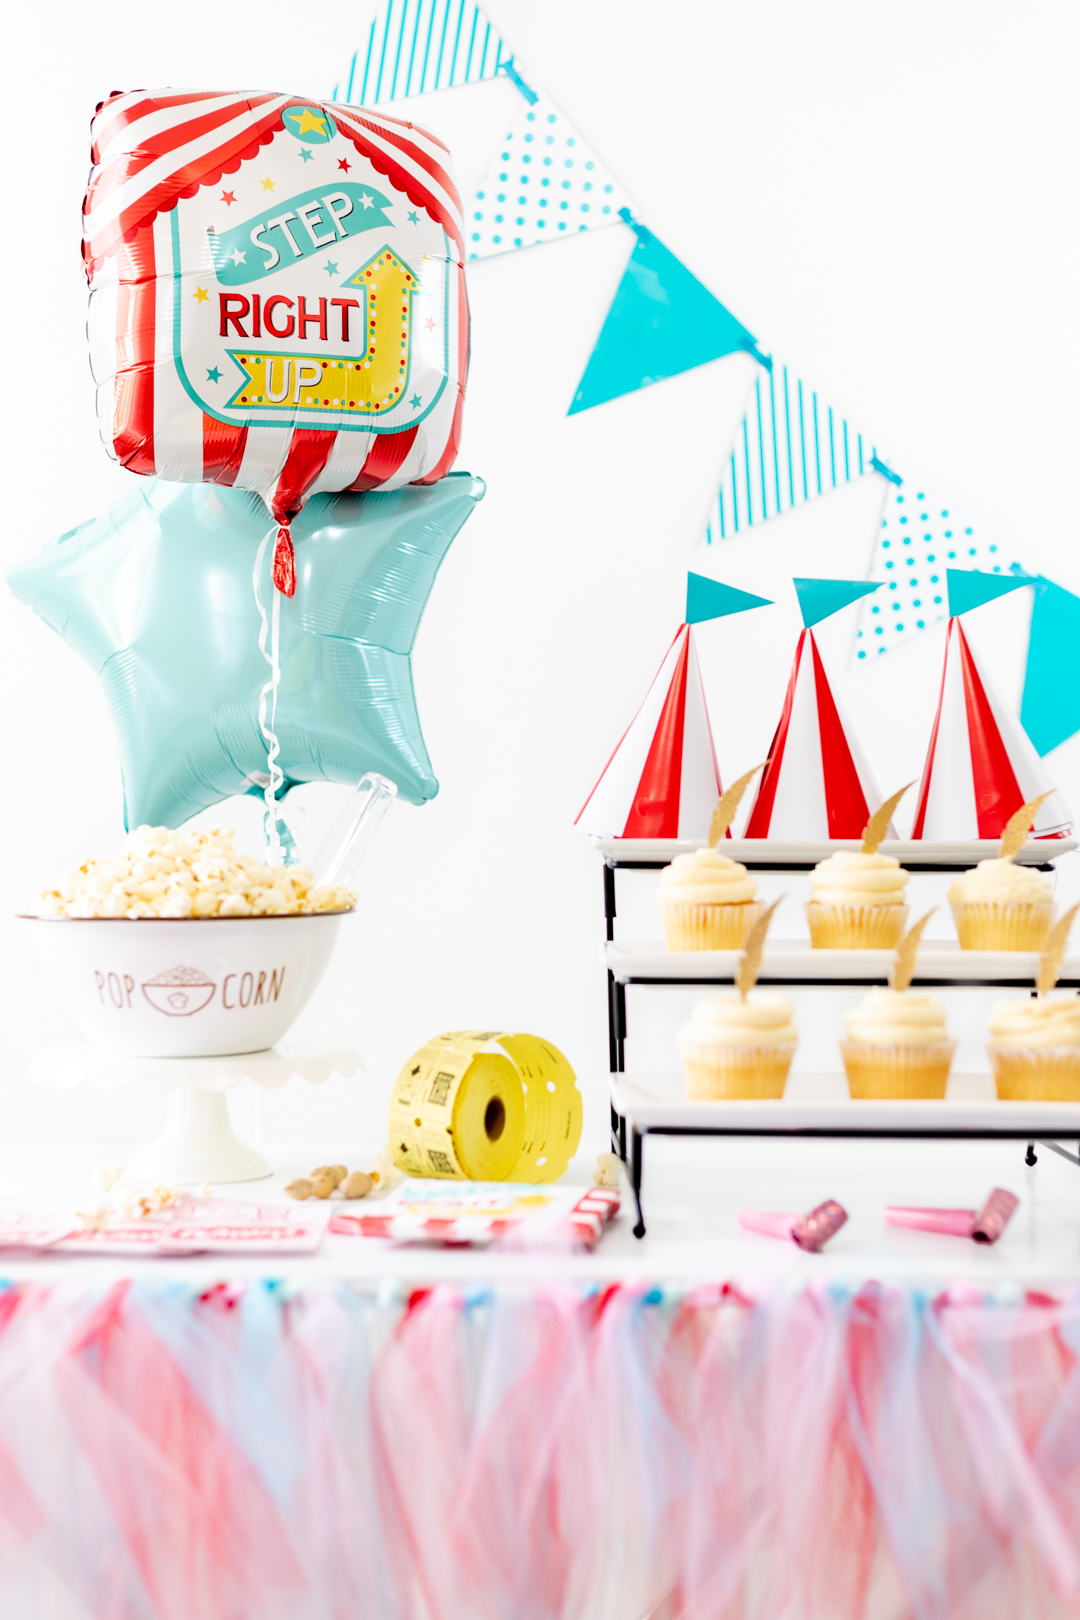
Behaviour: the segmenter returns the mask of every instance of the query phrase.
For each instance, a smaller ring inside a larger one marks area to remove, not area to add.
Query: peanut
[[[311,1178],[331,1178],[333,1187],[337,1186],[348,1177],[347,1167],[339,1164],[315,1168],[311,1173]]]
[[[304,1178],[298,1178],[285,1185],[284,1190],[288,1196],[294,1199],[301,1200],[309,1198],[313,1192],[312,1182]]]
[[[345,1199],[357,1199],[367,1196],[371,1191],[374,1184],[371,1176],[362,1171],[356,1171],[348,1175],[342,1186],[342,1192]]]

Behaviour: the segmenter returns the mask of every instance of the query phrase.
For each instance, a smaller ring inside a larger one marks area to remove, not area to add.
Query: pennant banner
[[[1039,754],[1043,756],[1080,730],[1080,598],[1039,575],[1036,580],[1020,720]]]
[[[345,104],[370,105],[494,78],[512,54],[483,11],[470,0],[387,0],[371,23],[366,40],[352,58],[340,98]],[[335,87],[332,99],[338,101],[340,87]]]
[[[755,379],[749,405],[739,427],[707,525],[705,543],[710,544],[736,534],[876,470],[885,471],[873,446],[844,418],[825,403],[810,385],[775,363],[769,372]]]
[[[622,209],[621,218],[637,234],[634,249],[569,411],[571,415],[735,352],[748,351],[765,364],[752,335],[654,235]]]
[[[575,129],[544,94],[530,91],[514,73],[510,74],[528,99],[464,212],[467,259],[485,258],[621,221],[618,212],[629,204],[626,195]]]
[[[960,518],[952,507],[925,489],[892,474],[877,542],[871,563],[870,579],[886,587],[864,604],[853,650],[854,663],[883,654],[918,636],[923,630],[948,617],[947,572],[950,568],[996,574],[1010,573],[1011,561],[995,540]]]

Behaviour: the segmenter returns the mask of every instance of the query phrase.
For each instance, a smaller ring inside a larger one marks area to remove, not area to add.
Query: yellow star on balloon
[[[268,177],[261,182],[262,189],[272,191],[277,183]]]
[[[209,298],[208,290],[197,286],[193,295],[200,304]]]
[[[300,113],[290,112],[287,116],[298,123],[295,133],[299,136],[310,130],[322,134],[326,134],[326,118],[315,114],[310,108],[304,108]]]

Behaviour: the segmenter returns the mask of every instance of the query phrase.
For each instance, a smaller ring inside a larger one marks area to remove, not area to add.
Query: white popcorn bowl
[[[344,912],[241,918],[177,919],[92,919],[29,917],[34,947],[53,990],[85,1036],[104,1051],[131,1056],[163,1058],[210,1057],[261,1051],[274,1045],[293,1024],[317,987],[331,957]]]

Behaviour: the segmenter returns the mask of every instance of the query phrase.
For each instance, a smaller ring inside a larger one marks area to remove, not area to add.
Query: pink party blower
[[[790,1239],[807,1252],[820,1252],[826,1242],[848,1221],[847,1213],[839,1203],[833,1200],[827,1200],[805,1215],[749,1209],[738,1209],[736,1218],[744,1229],[780,1239]]]
[[[890,1225],[929,1231],[969,1238],[979,1243],[992,1244],[1000,1238],[1020,1201],[1007,1190],[996,1188],[991,1193],[981,1210],[947,1209],[912,1206],[887,1206],[884,1219]]]

